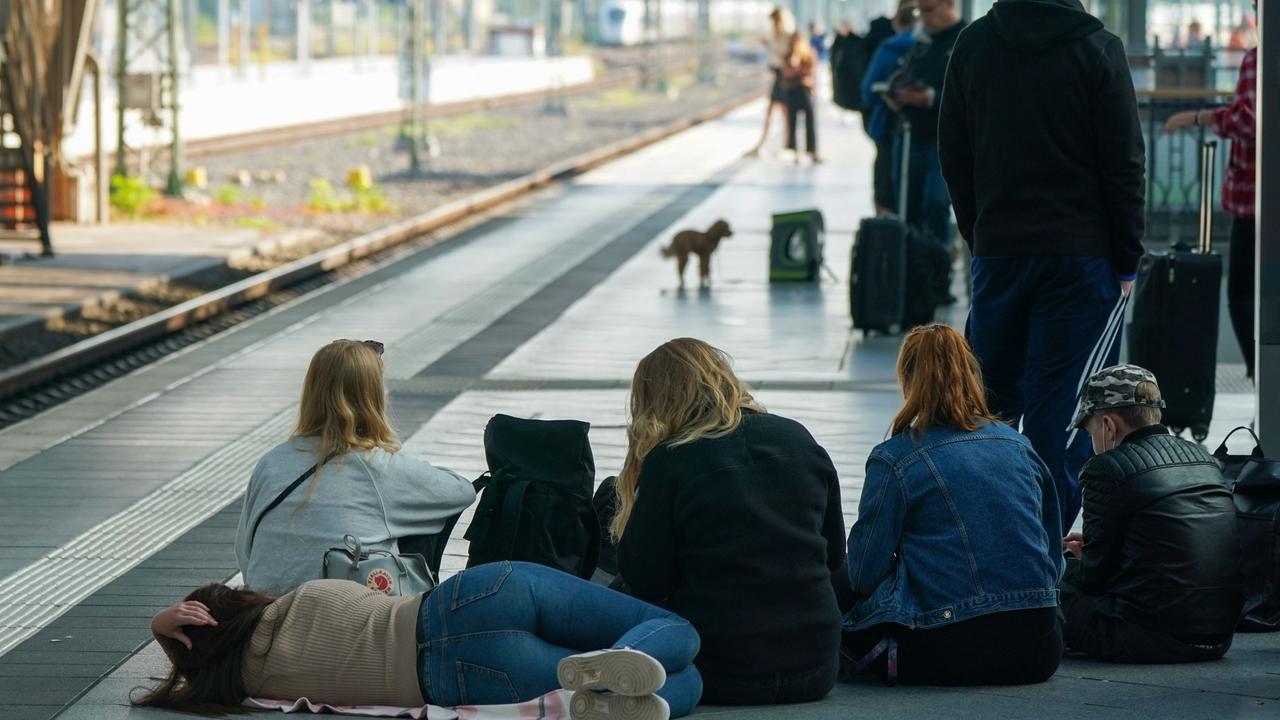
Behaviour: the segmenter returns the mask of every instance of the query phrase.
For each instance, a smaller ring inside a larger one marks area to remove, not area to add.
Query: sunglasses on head
[[[374,340],[363,340],[361,341],[357,341],[373,350],[378,356],[382,356],[385,350],[385,346],[382,342]]]

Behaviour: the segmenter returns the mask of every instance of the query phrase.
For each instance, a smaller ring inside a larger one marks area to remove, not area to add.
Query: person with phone
[[[869,117],[866,130],[877,148],[873,168],[873,194],[877,217],[893,214],[897,205],[897,185],[894,181],[893,149],[896,131],[896,116],[883,97],[889,90],[889,79],[903,58],[916,42],[915,31],[918,11],[914,0],[902,0],[892,22],[893,29],[897,34],[885,40],[875,49],[861,83],[861,91],[865,112]]]
[[[938,101],[941,97],[946,70],[953,48],[965,25],[958,12],[955,0],[917,0],[916,6],[922,31],[898,70],[890,79],[890,87],[883,97],[887,106],[911,126],[911,136],[908,149],[907,223],[923,225],[943,246],[950,247],[950,202],[938,158]],[[893,155],[900,161],[892,163],[896,167],[902,167],[900,160],[906,143],[900,135]]]

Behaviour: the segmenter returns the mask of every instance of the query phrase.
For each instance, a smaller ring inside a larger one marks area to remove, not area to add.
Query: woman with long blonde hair
[[[446,520],[471,505],[475,496],[471,483],[455,473],[400,453],[400,442],[387,417],[387,396],[383,379],[382,344],[375,341],[334,340],[313,355],[304,381],[297,424],[290,438],[268,452],[255,467],[246,492],[237,541],[237,558],[247,586],[258,591],[282,593],[320,576],[323,555],[329,548],[342,547],[344,535],[354,535],[364,548],[396,551],[399,538],[436,534],[442,530]],[[283,492],[308,470],[311,477],[293,493]],[[277,507],[272,502],[284,495]]]
[[[787,118],[787,100],[782,81],[782,73],[791,45],[791,36],[795,29],[795,18],[788,9],[776,5],[768,15],[770,23],[770,34],[762,40],[767,54],[767,61],[772,77],[772,82],[765,114],[761,138],[751,151],[751,155],[759,155],[768,137],[772,116],[776,110],[781,111],[785,122]]]
[[[848,573],[856,603],[846,617],[846,647],[862,666],[903,684],[954,685],[1019,684],[1042,682],[1054,674],[1062,654],[1062,630],[1057,618],[1058,586],[1063,570],[1061,514],[1053,478],[1026,438],[995,417],[988,409],[977,359],[960,333],[942,324],[917,327],[905,337],[896,366],[905,403],[890,425],[890,438],[871,451],[857,516],[848,541]]]
[[[631,593],[689,619],[703,639],[695,664],[702,673],[706,703],[745,705],[798,702],[820,699],[832,689],[838,669],[840,615],[830,577],[844,559],[844,529],[837,473],[826,452],[799,423],[764,411],[732,370],[728,355],[698,339],[680,338],[663,344],[639,362],[631,386],[627,454],[617,482],[617,513],[610,528],[618,544],[619,573]]]

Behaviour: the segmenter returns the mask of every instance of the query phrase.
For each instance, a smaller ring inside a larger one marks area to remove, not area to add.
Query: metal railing
[[[1213,137],[1211,129],[1205,127],[1165,134],[1164,127],[1169,118],[1178,112],[1212,108],[1230,102],[1232,93],[1195,89],[1138,91],[1139,111],[1144,126],[1147,160],[1147,237],[1149,247],[1180,243],[1195,244],[1197,239],[1201,181],[1200,148],[1204,141]],[[1221,210],[1221,185],[1217,184],[1211,190],[1213,201],[1215,238],[1225,238],[1230,226],[1230,217]],[[1218,169],[1217,177],[1222,179],[1230,152],[1222,151],[1217,156]]]

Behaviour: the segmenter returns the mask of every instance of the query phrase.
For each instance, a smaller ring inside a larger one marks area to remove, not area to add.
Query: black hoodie
[[[1109,258],[1119,276],[1133,276],[1143,252],[1145,197],[1145,151],[1132,79],[1122,43],[1075,0],[999,0],[986,15],[968,26],[956,43],[947,72],[940,108],[939,155],[961,233],[976,256],[1088,256]]]

